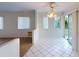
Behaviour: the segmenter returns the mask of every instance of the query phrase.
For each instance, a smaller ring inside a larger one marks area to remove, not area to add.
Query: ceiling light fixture
[[[56,6],[55,2],[50,2],[49,7],[50,11],[49,9],[48,16],[50,18],[58,16],[57,15],[55,8]]]

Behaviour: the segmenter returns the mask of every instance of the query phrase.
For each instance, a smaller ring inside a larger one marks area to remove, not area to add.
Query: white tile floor
[[[76,52],[74,52],[71,45],[63,38],[58,38],[60,39],[54,38],[50,39],[40,39],[39,42],[32,46],[28,51],[29,52],[25,52],[27,53],[23,56],[26,57],[74,57],[78,56]]]

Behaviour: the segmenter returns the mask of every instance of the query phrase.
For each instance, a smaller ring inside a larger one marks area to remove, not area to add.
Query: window
[[[0,30],[4,29],[3,28],[3,17],[0,16]]]
[[[56,17],[54,21],[54,28],[56,29],[60,29],[61,18],[60,17]]]
[[[44,17],[43,20],[43,27],[44,29],[48,29],[48,17]]]
[[[18,17],[18,29],[29,29],[30,27],[30,18],[28,17]]]

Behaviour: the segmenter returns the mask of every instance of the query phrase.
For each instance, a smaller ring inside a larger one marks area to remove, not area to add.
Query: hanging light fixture
[[[50,2],[49,6],[50,10],[49,9],[48,16],[50,18],[58,16],[57,15],[55,8],[56,6],[55,2]]]

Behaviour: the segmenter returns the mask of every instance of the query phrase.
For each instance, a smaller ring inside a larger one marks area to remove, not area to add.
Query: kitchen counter
[[[1,46],[9,41],[14,40],[12,39],[0,39],[0,46]]]
[[[15,39],[0,39],[0,57],[19,57],[19,39],[17,38]]]

